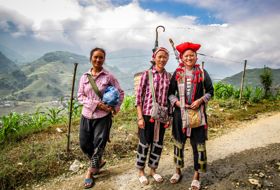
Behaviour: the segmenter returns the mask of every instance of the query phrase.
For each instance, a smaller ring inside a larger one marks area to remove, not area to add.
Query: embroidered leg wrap
[[[207,160],[206,149],[206,145],[204,144],[197,144],[198,156],[199,171],[202,172],[206,172],[207,166]]]
[[[104,149],[98,148],[97,148],[94,153],[92,157],[91,158],[91,167],[94,168],[99,168],[100,166],[101,159],[104,151]]]
[[[184,144],[174,141],[174,161],[176,165],[177,168],[183,168],[184,166]]]
[[[152,146],[151,151],[149,157],[149,161],[148,165],[151,169],[152,168],[156,169],[158,166],[162,150],[163,147],[164,146],[157,143],[155,141]]]
[[[147,144],[145,145],[140,142],[138,144],[137,151],[136,166],[137,168],[141,169],[145,167],[145,164],[148,151],[149,145]]]

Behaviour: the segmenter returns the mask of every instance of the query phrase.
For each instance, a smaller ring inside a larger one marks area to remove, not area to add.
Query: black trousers
[[[88,119],[83,116],[84,115],[81,116],[80,125],[80,137],[79,135],[81,149],[87,156],[90,159],[92,168],[99,168],[100,162],[102,158],[104,150],[105,150],[106,144],[109,138],[110,130],[112,123],[112,118],[111,114],[108,115],[102,118],[94,119]]]
[[[192,148],[193,152],[194,170],[197,171],[205,172],[206,170],[207,163],[206,146],[205,141],[206,143],[206,131],[203,125],[199,127],[195,128],[194,127],[191,131],[190,141]],[[184,149],[185,143],[187,139],[186,135],[182,130],[182,123],[180,109],[175,109],[173,117],[172,133],[174,140],[174,161],[176,165],[176,167],[181,168],[185,167],[184,166]]]
[[[148,151],[150,150],[149,154],[148,165],[151,168],[156,169],[158,166],[162,151],[165,131],[164,124],[162,123],[160,124],[159,135],[159,141],[157,142],[154,141],[154,123],[149,122],[150,116],[143,116],[145,123],[145,127],[146,128],[142,129],[139,128],[138,134],[139,132],[139,141],[137,149],[136,168],[141,169],[145,168],[146,158],[147,160]]]

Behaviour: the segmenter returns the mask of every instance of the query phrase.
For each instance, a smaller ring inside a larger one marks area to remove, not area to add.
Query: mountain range
[[[16,63],[5,54],[0,52],[0,98],[27,100],[41,101],[55,99],[65,96],[70,96],[74,65],[74,63],[78,63],[75,85],[75,94],[77,91],[78,83],[80,76],[91,67],[88,57],[65,51],[55,51],[47,53],[35,60],[27,63]],[[126,91],[126,94],[130,94],[133,92],[134,74],[149,68],[150,67],[149,60],[149,52],[140,52],[136,50],[126,50],[126,55],[120,56],[121,52],[110,53],[106,60],[104,67],[112,73],[113,73],[120,83],[121,87]],[[261,85],[259,78],[259,76],[264,69],[248,69],[246,72],[245,83],[246,85],[259,86]],[[237,87],[240,86],[242,72],[226,78],[221,81],[229,83]],[[274,86],[279,86],[280,74],[280,69],[272,69],[272,73],[274,78],[273,83]],[[142,58],[134,57],[129,55],[136,55],[135,51],[140,55],[141,54]],[[13,51],[7,51],[10,52],[9,57],[13,57]],[[17,54],[15,57],[21,55]],[[145,60],[143,61],[143,55]]]

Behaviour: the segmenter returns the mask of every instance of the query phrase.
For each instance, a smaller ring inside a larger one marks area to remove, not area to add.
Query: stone
[[[260,179],[261,178],[265,177],[265,174],[261,172],[259,174]]]
[[[70,171],[77,172],[79,171],[81,163],[77,160],[75,159],[73,163],[71,165],[69,169]]]
[[[259,180],[251,178],[247,180],[253,185],[258,186],[256,187],[261,187],[261,185],[259,181]]]

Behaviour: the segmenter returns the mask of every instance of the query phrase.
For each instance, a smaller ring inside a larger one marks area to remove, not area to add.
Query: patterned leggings
[[[137,149],[136,167],[139,169],[143,169],[145,168],[145,164],[147,157],[149,149],[150,149],[148,162],[148,166],[151,168],[156,169],[158,166],[163,146],[163,142],[165,131],[164,124],[160,124],[159,137],[159,141],[155,143],[153,139],[154,135],[154,123],[149,122],[150,116],[144,116],[145,126],[144,130],[139,128],[139,141]]]

